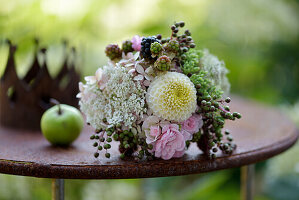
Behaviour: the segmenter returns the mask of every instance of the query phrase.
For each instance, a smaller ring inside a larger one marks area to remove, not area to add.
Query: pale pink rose
[[[176,124],[167,124],[163,126],[162,130],[162,134],[160,138],[154,143],[154,147],[153,151],[155,152],[155,157],[160,157],[165,160],[168,160],[174,157],[179,157],[183,156],[185,149],[185,139],[181,132],[179,130],[179,126]]]
[[[160,126],[156,125],[158,126],[151,126],[150,129],[150,136],[156,139],[157,138],[159,137],[161,133],[161,129]]]
[[[141,45],[142,37],[141,37],[137,35],[136,35],[132,38],[131,43],[132,41],[132,46],[135,51],[140,51],[141,49]]]
[[[108,77],[104,72],[102,68],[100,68],[96,71],[95,78],[100,89],[103,90],[105,87],[108,81]]]
[[[144,121],[142,125],[142,130],[145,132],[146,140],[147,143],[150,144],[156,141],[158,137],[161,133],[161,130],[158,132],[157,131],[155,127],[159,127],[160,130],[159,124],[160,120],[158,117],[154,116],[148,116]],[[159,135],[155,134],[156,133],[159,133]]]
[[[203,123],[201,115],[195,114],[193,114],[193,115],[182,123],[182,133],[184,136],[186,141],[187,140],[191,140],[192,138],[192,134],[197,133],[201,127],[202,127]]]

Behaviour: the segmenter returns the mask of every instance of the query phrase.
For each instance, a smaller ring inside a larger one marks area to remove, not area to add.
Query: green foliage
[[[207,72],[202,70],[197,74],[193,74],[190,78],[190,79],[196,87],[197,89],[197,93],[199,94],[205,99],[209,96],[213,99],[215,100],[220,99],[223,92],[222,93],[221,89],[217,89],[216,86],[214,86],[212,85],[210,80],[206,77],[208,73]]]
[[[194,49],[190,49],[189,51],[185,53],[181,56],[183,61],[183,64],[181,68],[185,75],[186,74],[194,74],[199,72],[200,70],[200,60],[202,56],[202,51]]]

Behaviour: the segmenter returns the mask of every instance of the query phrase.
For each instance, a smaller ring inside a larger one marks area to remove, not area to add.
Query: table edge
[[[30,176],[40,178],[52,178],[75,179],[123,179],[144,178],[148,178],[172,176],[179,176],[184,175],[204,173],[219,170],[233,168],[256,163],[265,160],[285,151],[295,144],[299,135],[299,131],[294,127],[292,137],[278,142],[266,147],[252,151],[242,153],[229,156],[219,157],[214,160],[205,160],[205,166],[195,160],[184,161],[180,159],[175,159],[170,163],[149,162],[145,162],[139,163],[138,166],[130,164],[128,165],[52,165],[47,164],[9,160],[0,159],[0,173],[7,174],[25,176]],[[174,168],[174,163],[176,163],[180,166]],[[142,165],[142,171],[137,169]],[[46,175],[44,171],[50,171]],[[153,171],[154,166],[159,165],[154,169]]]

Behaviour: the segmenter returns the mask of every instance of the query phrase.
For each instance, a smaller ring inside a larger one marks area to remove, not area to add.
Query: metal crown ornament
[[[78,101],[75,96],[78,92],[78,84],[80,77],[75,68],[74,58],[70,64],[68,61],[68,56],[66,56],[62,67],[60,71],[56,77],[50,77],[45,57],[46,49],[37,50],[34,57],[32,65],[25,76],[23,78],[19,78],[16,71],[16,67],[14,57],[17,47],[7,40],[9,47],[9,53],[7,63],[3,74],[0,78],[0,124],[5,127],[29,130],[40,130],[40,119],[45,110],[51,107],[50,100],[52,97],[62,103],[74,106],[78,106]],[[40,64],[38,60],[38,53],[44,58],[43,64]],[[75,56],[75,49],[72,47],[72,56]]]

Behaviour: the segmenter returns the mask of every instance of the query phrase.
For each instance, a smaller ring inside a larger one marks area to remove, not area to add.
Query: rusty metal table
[[[244,199],[252,199],[252,184],[253,164],[260,161],[265,160],[282,152],[291,147],[296,141],[298,137],[298,132],[295,126],[281,113],[277,110],[236,97],[234,97],[230,108],[243,114],[243,119],[227,123],[226,128],[230,129],[238,147],[232,155],[225,155],[219,154],[215,160],[206,159],[195,145],[191,145],[187,152],[182,158],[167,160],[142,161],[136,162],[133,159],[124,161],[119,158],[119,154],[117,148],[111,149],[112,158],[108,159],[101,155],[99,159],[94,159],[93,154],[92,141],[89,140],[89,136],[93,131],[89,127],[85,127],[84,131],[76,142],[71,147],[65,148],[51,147],[40,133],[14,130],[0,127],[0,173],[45,178],[53,178],[53,199],[63,199],[63,188],[64,184],[63,179],[116,179],[137,178],[160,177],[193,174],[244,166],[242,169],[242,176],[245,182],[243,189]]]

